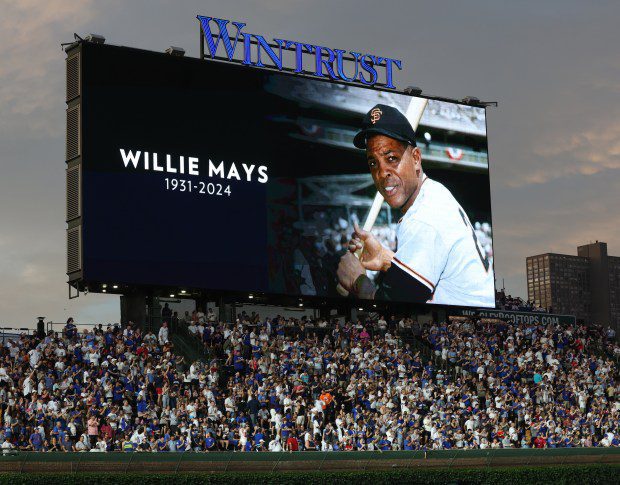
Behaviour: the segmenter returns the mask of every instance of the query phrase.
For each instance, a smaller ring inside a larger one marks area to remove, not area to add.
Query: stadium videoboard
[[[121,47],[83,43],[81,55],[81,193],[82,280],[88,282],[237,291],[283,295],[372,299],[387,301],[482,307],[494,307],[493,252],[485,109],[406,95],[212,61],[204,61]],[[356,235],[365,241],[363,254],[348,251],[356,225],[363,226],[378,191],[384,200],[371,230]]]

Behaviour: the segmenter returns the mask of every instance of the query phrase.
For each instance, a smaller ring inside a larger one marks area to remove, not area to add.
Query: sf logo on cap
[[[382,112],[379,108],[375,108],[371,110],[370,115],[370,119],[373,124],[375,124],[380,118],[382,114]]]

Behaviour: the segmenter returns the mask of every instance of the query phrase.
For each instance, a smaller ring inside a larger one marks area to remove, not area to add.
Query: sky
[[[499,288],[504,283],[508,293],[526,297],[525,257],[549,251],[576,254],[576,246],[596,240],[607,241],[610,254],[620,255],[620,54],[620,1],[516,0],[421,1],[409,0],[370,2],[363,0],[146,1],[88,0],[0,0],[0,275],[0,326],[20,327],[32,324],[38,315],[57,322],[73,315],[81,323],[119,321],[118,296],[89,294],[69,301],[65,270],[65,105],[64,94],[65,56],[59,43],[73,41],[73,34],[100,33],[108,43],[162,51],[171,45],[183,47],[189,56],[198,57],[199,39],[198,14],[245,22],[249,32],[402,59],[404,68],[395,74],[396,87],[420,86],[425,93],[460,99],[469,95],[500,104],[488,110],[488,126],[496,275]]]

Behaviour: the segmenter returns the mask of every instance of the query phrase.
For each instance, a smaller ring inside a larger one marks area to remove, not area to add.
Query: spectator
[[[290,452],[294,452],[299,451],[299,444],[297,439],[294,434],[291,434],[288,438],[286,442],[286,446],[285,450]]]
[[[161,311],[162,316],[162,320],[168,322],[171,320],[172,316],[173,313],[171,307],[170,309],[169,304],[167,301]]]
[[[169,333],[168,324],[165,320],[161,325],[158,335],[158,341],[161,346],[166,345],[169,341]]]

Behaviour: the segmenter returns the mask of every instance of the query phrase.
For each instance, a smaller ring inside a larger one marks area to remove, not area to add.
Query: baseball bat
[[[429,100],[422,98],[412,98],[406,113],[405,115],[411,124],[414,131],[416,131],[424,111]],[[377,192],[370,209],[366,217],[363,227],[363,231],[371,231],[375,223],[382,206],[384,199],[381,193],[378,190]],[[346,297],[350,294],[339,282],[336,289],[341,296]],[[359,259],[363,250],[363,249],[355,252],[355,256]]]

